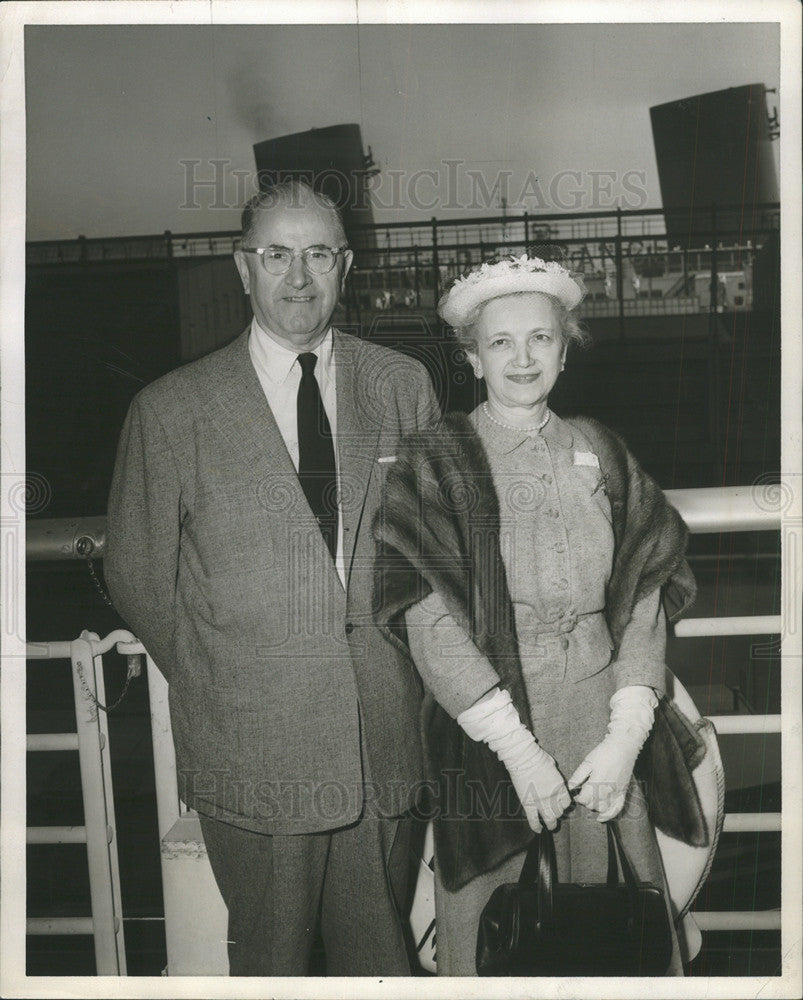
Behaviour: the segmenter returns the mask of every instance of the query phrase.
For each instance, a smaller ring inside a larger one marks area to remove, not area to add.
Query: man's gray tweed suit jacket
[[[304,833],[336,828],[358,819],[364,806],[392,816],[408,808],[423,773],[419,731],[420,684],[406,650],[388,640],[372,622],[373,519],[380,500],[383,475],[402,435],[432,425],[439,413],[425,367],[410,358],[335,330],[337,433],[347,584],[344,591],[250,360],[247,330],[229,345],[152,383],[134,398],[122,432],[108,507],[108,547],[104,570],[115,605],[168,680],[181,798],[202,813],[263,833]],[[373,785],[366,793],[363,781],[364,762]]]

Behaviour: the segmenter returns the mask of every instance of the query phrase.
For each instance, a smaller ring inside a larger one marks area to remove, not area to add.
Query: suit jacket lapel
[[[346,336],[336,329],[333,331],[336,374],[337,416],[337,440],[340,465],[340,483],[342,504],[344,561],[348,580],[357,534],[360,529],[369,481],[373,473],[382,422],[380,408],[371,405],[371,377],[377,383],[381,373],[366,370],[362,345],[358,339]]]
[[[337,413],[337,440],[342,508],[344,561],[348,580],[357,534],[360,529],[369,481],[373,473],[382,422],[382,413],[371,393],[372,385],[378,382],[381,373],[367,370],[360,341],[334,330]],[[294,500],[288,507],[299,512],[302,519],[317,526],[302,489],[293,463],[266,399],[249,354],[248,343],[249,328],[225,350],[215,386],[214,403],[221,412],[220,426],[245,467],[261,480],[281,476]]]
[[[289,508],[314,521],[293,464],[255,371],[248,348],[249,328],[231,344],[221,359],[222,364],[216,371],[219,376],[215,388],[215,404],[222,412],[223,419],[218,425],[230,442],[234,452],[240,456],[243,468],[251,471],[259,481],[267,482],[270,477],[281,477],[283,487],[294,498]]]

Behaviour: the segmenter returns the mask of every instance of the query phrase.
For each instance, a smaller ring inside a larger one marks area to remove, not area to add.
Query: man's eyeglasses
[[[273,275],[282,275],[288,271],[296,257],[301,257],[307,270],[311,273],[319,275],[329,273],[335,265],[338,255],[342,254],[348,248],[344,247],[340,248],[320,245],[311,246],[299,251],[280,246],[271,245],[263,248],[241,248],[242,252],[257,254],[261,259],[262,265],[267,272]]]

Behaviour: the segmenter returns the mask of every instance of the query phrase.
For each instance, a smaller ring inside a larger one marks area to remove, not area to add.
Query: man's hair
[[[261,190],[247,202],[242,212],[241,223],[243,245],[248,245],[253,236],[256,226],[257,214],[261,211],[268,210],[278,205],[301,208],[311,202],[330,211],[341,235],[337,245],[346,246],[347,242],[342,214],[336,203],[324,193],[317,191],[305,181],[296,179],[289,179],[269,186]]]

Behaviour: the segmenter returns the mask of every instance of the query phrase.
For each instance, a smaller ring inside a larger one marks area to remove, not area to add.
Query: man
[[[234,257],[254,314],[250,328],[231,344],[152,383],[134,399],[123,430],[109,503],[106,576],[115,603],[168,680],[181,797],[198,811],[213,871],[229,911],[229,960],[232,975],[304,975],[319,918],[329,975],[389,975],[410,973],[398,905],[404,896],[411,808],[422,767],[417,731],[419,691],[410,660],[371,623],[373,516],[379,502],[383,472],[402,434],[431,424],[438,414],[432,386],[421,364],[333,329],[330,322],[352,260],[338,212],[330,201],[300,182],[289,182],[256,196],[244,209],[242,247]]]

